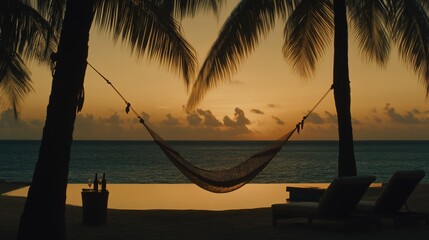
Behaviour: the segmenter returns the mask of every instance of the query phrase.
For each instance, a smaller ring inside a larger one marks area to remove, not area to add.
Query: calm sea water
[[[86,182],[88,178],[93,178],[95,172],[100,173],[105,172],[109,183],[185,183],[189,182],[174,166],[153,141],[74,141],[72,149],[69,178],[69,182],[74,183]],[[289,141],[259,176],[251,182],[258,183],[330,182],[337,174],[338,143],[334,141]],[[377,182],[386,182],[394,171],[412,169],[424,169],[429,176],[429,141],[356,141],[355,146],[355,152],[359,175],[377,175]],[[169,143],[176,148],[184,157],[196,165],[209,169],[224,169],[236,165],[271,143],[263,141],[173,141]],[[0,180],[30,182],[38,155],[40,141],[0,141]],[[427,175],[422,181],[429,182]]]

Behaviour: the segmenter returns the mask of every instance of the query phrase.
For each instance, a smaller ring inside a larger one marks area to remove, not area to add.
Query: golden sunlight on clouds
[[[228,114],[222,117],[217,117],[208,109],[198,109],[194,112],[187,114],[177,115],[169,113],[158,119],[153,119],[149,113],[144,112],[140,114],[153,129],[166,139],[175,140],[274,140],[293,128],[294,124],[292,121],[284,122],[282,117],[277,117],[270,114],[268,105],[264,110],[251,109],[245,111],[237,107]],[[363,117],[353,118],[354,130],[356,139],[368,139],[372,140],[379,139],[426,139],[429,131],[429,111],[417,108],[399,112],[395,107],[389,104],[375,108]],[[150,138],[145,129],[136,119],[122,112],[115,112],[109,115],[99,116],[87,113],[82,113],[77,116],[75,127],[75,139],[118,140],[149,140]],[[36,119],[22,119],[15,121],[12,110],[7,110],[0,114],[0,128],[2,139],[39,139],[42,132],[43,122]],[[306,120],[304,130],[300,135],[295,135],[292,139],[298,140],[315,139],[328,139],[333,140],[337,139],[337,128],[335,111],[316,111]]]

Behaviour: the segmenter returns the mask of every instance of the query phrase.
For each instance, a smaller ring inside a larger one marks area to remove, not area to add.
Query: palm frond
[[[31,81],[30,76],[30,72],[20,55],[16,53],[10,51],[2,45],[0,45],[0,103],[6,105],[10,105],[14,110],[16,118],[19,105],[23,99],[29,92],[33,90]]]
[[[22,5],[18,15],[17,16],[17,25],[19,33],[19,37],[20,41],[17,49],[19,53],[21,53],[24,58],[29,59],[37,59],[41,63],[49,64],[49,57],[52,52],[56,51],[57,47],[57,40],[53,34],[53,30],[47,21],[35,10],[29,6]]]
[[[55,38],[49,38],[49,36],[51,29],[47,21],[35,10],[31,6],[24,4],[19,1],[6,0],[2,3],[9,3],[5,6],[2,6],[1,12],[0,23],[1,41],[3,45],[9,47],[9,51],[15,51],[21,55],[25,59],[30,60],[34,59],[39,61],[41,63],[48,63],[50,54],[56,47],[56,43]]]
[[[33,0],[31,1],[36,1],[35,7],[45,19],[47,19],[57,38],[61,30],[64,17],[67,0]]]
[[[228,80],[231,75],[236,72],[239,65],[255,48],[263,36],[264,38],[274,26],[276,18],[280,14],[287,12],[289,1],[271,0],[242,0],[234,9],[224,24],[217,38],[211,48],[201,68],[187,103],[186,110],[189,111],[195,108],[198,103],[202,100],[207,91],[217,86],[218,83]]]
[[[296,7],[286,23],[284,30],[284,35],[285,41],[283,47],[283,53],[285,57],[292,62],[294,68],[301,76],[306,77],[310,76],[315,70],[317,62],[332,39],[332,35],[334,26],[333,19],[333,6],[331,1],[325,0],[318,1],[308,0],[302,0]]]
[[[389,13],[385,0],[362,0],[360,1],[348,1],[348,10],[351,12],[350,16],[354,31],[359,42],[359,46],[364,56],[369,60],[374,60],[381,65],[385,65],[388,59],[391,47],[388,25],[389,17]]]
[[[129,0],[125,1],[107,0],[95,0],[96,9],[95,20],[97,25],[101,28],[111,33],[115,41],[121,40],[130,46],[132,53],[136,53],[138,56],[145,55],[150,58],[158,61],[162,64],[174,69],[182,75],[187,86],[188,86],[195,73],[197,64],[196,54],[194,50],[181,34],[180,25],[167,13],[150,1],[135,1]]]
[[[428,15],[429,13],[429,1],[427,0],[421,0],[419,1],[421,5]]]
[[[202,11],[209,12],[213,12],[214,14],[218,14],[220,8],[224,4],[225,0],[152,0],[159,6],[164,10],[170,13],[170,15],[176,18],[180,19],[189,16],[194,17],[197,12]]]
[[[424,85],[426,86],[427,97],[429,94],[429,19],[426,11],[422,6],[421,1],[415,0],[398,0],[396,1],[391,1],[391,5],[392,15],[394,20],[392,26],[393,35],[395,43],[398,45],[400,55],[406,62],[410,64],[414,71],[422,77]]]
[[[50,38],[51,29],[49,24],[33,7],[33,1],[27,0],[4,0],[0,2],[0,96],[2,104],[12,106],[17,117],[18,107],[26,94],[33,90],[30,76],[30,72],[23,60],[36,60],[40,63],[45,64],[49,63],[49,55],[56,47],[56,43],[55,38]]]

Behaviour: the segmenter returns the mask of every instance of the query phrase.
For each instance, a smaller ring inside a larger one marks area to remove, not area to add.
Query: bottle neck
[[[98,175],[96,172],[95,176],[94,181],[93,185],[94,183],[94,191],[98,191]]]

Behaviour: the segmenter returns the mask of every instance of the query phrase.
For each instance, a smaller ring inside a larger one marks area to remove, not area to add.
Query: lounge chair
[[[277,220],[284,218],[307,218],[310,224],[312,223],[312,219],[320,219],[338,221],[345,223],[347,228],[350,225],[375,224],[379,227],[380,218],[376,216],[358,216],[354,214],[356,206],[359,202],[371,183],[375,180],[375,176],[357,176],[355,177],[349,177],[335,178],[326,190],[318,202],[291,202],[279,204],[272,204],[272,210],[273,226],[277,226]]]
[[[375,201],[360,201],[357,207],[359,213],[374,214],[393,219],[395,227],[401,223],[408,222],[412,220],[424,220],[427,226],[429,223],[429,215],[424,213],[419,213],[410,211],[406,203],[407,200],[418,184],[425,176],[425,172],[422,170],[413,170],[409,171],[398,171],[394,173],[386,185],[383,186],[383,190]],[[406,211],[401,210],[404,206]]]

